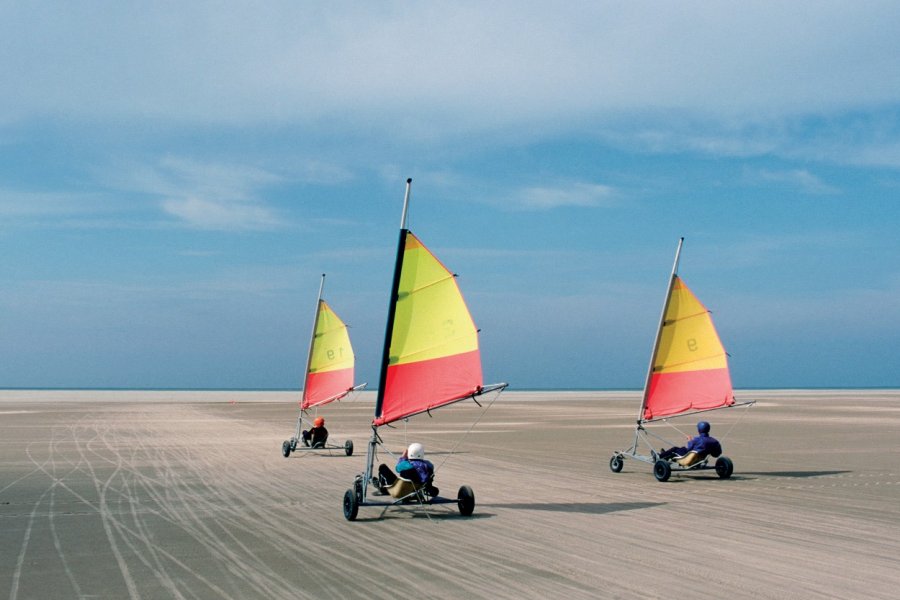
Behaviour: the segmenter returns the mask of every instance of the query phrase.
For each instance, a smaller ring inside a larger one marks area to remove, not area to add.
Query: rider
[[[325,421],[323,417],[316,417],[313,422],[313,427],[309,430],[304,430],[302,433],[302,439],[305,446],[315,448],[324,446],[327,440],[328,432],[324,425]]]
[[[722,451],[720,442],[708,434],[711,428],[709,423],[705,421],[700,421],[697,425],[698,435],[690,439],[686,447],[674,447],[660,452],[659,458],[668,460],[678,457],[682,457],[691,452],[696,452],[701,455],[708,455],[719,456]]]
[[[411,443],[398,460],[396,470],[400,477],[411,481],[416,484],[428,484],[427,491],[431,496],[437,496],[440,491],[430,483],[434,475],[434,467],[432,463],[425,459],[425,453],[423,445],[419,443]],[[395,483],[399,477],[383,462],[379,467],[378,488],[384,491]]]

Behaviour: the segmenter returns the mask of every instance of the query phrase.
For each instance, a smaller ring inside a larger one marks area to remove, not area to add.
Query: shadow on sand
[[[631,510],[651,508],[665,504],[660,502],[625,502],[623,503],[520,503],[498,504],[484,504],[480,505],[495,508],[503,508],[523,510],[534,510],[571,513],[602,514]]]
[[[424,508],[413,505],[400,505],[387,508],[382,507],[381,511],[370,513],[375,516],[362,517],[364,507],[361,507],[357,522],[375,522],[390,519],[421,519],[438,521],[455,520],[476,520],[492,518],[496,515],[492,513],[479,512],[477,505],[475,512],[469,516],[463,517],[454,508],[452,511],[446,510]]]
[[[796,478],[805,478],[825,476],[844,474],[853,472],[848,470],[832,470],[830,471],[781,471],[759,472],[741,472],[742,475],[753,475],[763,477]]]
[[[705,474],[701,471],[697,472],[685,471],[672,473],[672,478],[667,483],[679,483],[691,480],[721,481],[725,483],[729,481],[753,481],[764,477],[779,478],[809,478],[836,475],[853,472],[846,470],[834,470],[832,471],[782,471],[760,472],[744,472],[736,473],[728,479],[724,480],[715,475]]]

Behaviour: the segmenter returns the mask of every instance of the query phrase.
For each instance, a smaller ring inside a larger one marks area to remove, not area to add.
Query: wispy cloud
[[[840,189],[826,183],[806,169],[793,169],[784,171],[764,170],[746,173],[750,180],[766,184],[771,183],[787,185],[798,189],[806,193],[816,195],[831,195],[840,193]]]
[[[784,265],[785,257],[814,257],[818,254],[831,256],[836,252],[846,252],[855,248],[866,239],[864,233],[844,229],[837,235],[828,231],[787,234],[746,234],[733,236],[725,243],[719,242],[710,244],[701,242],[696,250],[691,250],[693,268],[717,270],[725,266],[730,269],[739,270],[764,266]]]
[[[24,2],[4,10],[0,31],[5,47],[0,76],[16,93],[0,97],[0,120],[37,115],[154,117],[176,122],[297,122],[352,131],[382,114],[378,127],[450,136],[455,131],[555,122],[565,128],[593,120],[662,109],[680,110],[709,119],[767,119],[799,114],[840,112],[863,106],[884,106],[898,102],[900,39],[895,35],[900,9],[894,2],[867,2],[848,12],[843,5],[805,2],[722,5],[568,3],[563,6],[513,2],[410,5],[400,2],[354,7],[271,2],[264,11],[248,5],[191,4],[172,20],[169,5],[109,8],[100,21],[88,4],[58,4],[49,19],[45,10]],[[35,44],[34,39],[54,39],[55,44]]]
[[[510,195],[508,207],[514,209],[539,211],[567,207],[591,207],[610,206],[615,200],[615,191],[609,186],[600,184],[576,182],[554,186],[535,186],[523,188]]]
[[[124,204],[111,195],[99,191],[95,193],[28,191],[0,189],[0,220],[6,226],[75,229],[126,229],[139,227],[144,228],[151,225],[133,220],[130,213],[135,207]]]
[[[242,200],[225,200],[221,199],[209,200],[192,197],[171,199],[162,202],[162,208],[169,214],[181,220],[187,225],[201,229],[220,230],[265,229],[276,227],[282,223],[267,208],[250,204]]]
[[[134,165],[113,169],[105,176],[109,185],[132,192],[158,198],[158,205],[165,215],[175,219],[182,225],[199,229],[236,231],[273,229],[287,224],[285,219],[259,197],[263,189],[283,182],[284,178],[267,170],[239,164],[208,162],[167,155],[155,164]]]
[[[36,192],[0,189],[0,217],[7,219],[39,219],[69,217],[94,212],[97,207],[91,205],[95,204],[92,197],[81,194],[75,194],[44,192]]]

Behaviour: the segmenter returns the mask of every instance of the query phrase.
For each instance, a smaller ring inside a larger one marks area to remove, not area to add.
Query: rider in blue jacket
[[[423,444],[413,442],[401,456],[396,466],[396,470],[399,476],[419,484],[429,483],[434,475],[434,467],[432,463],[424,458],[425,454]],[[395,483],[398,477],[386,464],[380,464],[379,469],[379,488],[383,491]],[[437,496],[439,490],[431,484],[428,488],[429,495]]]

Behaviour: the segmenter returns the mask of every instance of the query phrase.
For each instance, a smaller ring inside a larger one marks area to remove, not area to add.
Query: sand
[[[471,433],[463,435],[483,411],[472,403],[460,404],[382,432],[388,447],[399,452],[409,441],[423,441],[438,469],[437,484],[447,496],[466,483],[475,490],[475,515],[462,519],[453,506],[389,510],[361,507],[358,522],[346,522],[341,512],[341,496],[364,465],[373,395],[322,409],[334,442],[353,439],[356,453],[304,453],[281,457],[281,442],[292,433],[297,413],[296,394],[233,392],[0,392],[0,593],[11,598],[684,598],[898,598],[900,590],[900,469],[896,452],[900,430],[900,391],[745,391],[738,397],[759,401],[754,408],[712,412],[708,416],[736,467],[733,479],[720,481],[712,472],[672,477],[668,483],[657,483],[646,464],[629,461],[618,475],[607,468],[611,452],[629,446],[640,395],[632,392],[506,392],[484,415]],[[657,431],[677,440],[677,431],[662,425]]]

